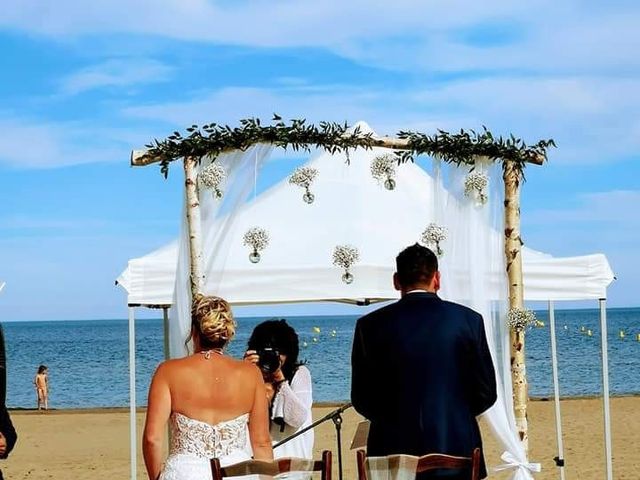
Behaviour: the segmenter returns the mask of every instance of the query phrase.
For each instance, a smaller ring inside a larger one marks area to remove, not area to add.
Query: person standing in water
[[[38,369],[37,373],[34,379],[34,383],[37,395],[37,407],[39,411],[44,407],[44,411],[48,410],[48,368],[44,365],[40,365]]]

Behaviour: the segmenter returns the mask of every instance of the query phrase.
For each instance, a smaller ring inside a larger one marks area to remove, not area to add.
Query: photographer
[[[293,328],[283,319],[266,321],[256,326],[248,342],[248,349],[243,358],[257,365],[261,369],[267,390],[267,396],[270,404],[271,420],[270,433],[274,444],[312,423],[312,384],[310,372],[303,364],[298,361],[299,347],[298,336]],[[312,459],[314,434],[311,430],[274,449],[274,458],[293,457]]]

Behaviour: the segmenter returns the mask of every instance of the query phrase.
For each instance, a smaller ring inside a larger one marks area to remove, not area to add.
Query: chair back
[[[372,458],[383,459],[389,471],[388,478],[399,478],[403,475],[398,469],[409,468],[414,471],[414,478],[416,474],[439,469],[448,470],[446,469],[464,470],[469,471],[469,480],[479,480],[480,470],[480,448],[475,448],[471,457],[462,457],[435,453],[417,457],[405,455],[392,455],[385,457],[370,457]],[[368,463],[368,459],[364,450],[357,450],[357,458],[358,480],[370,480],[368,472],[369,467]],[[392,471],[396,470],[397,475]]]
[[[275,477],[281,474],[291,472],[321,472],[321,480],[331,480],[332,464],[332,452],[326,449],[322,454],[321,460],[313,460],[298,458],[283,458],[274,460],[270,462],[257,460],[250,460],[231,465],[222,468],[218,459],[216,458],[211,459],[212,476],[213,480],[221,480],[226,477],[230,477],[248,475],[261,475],[267,477]]]

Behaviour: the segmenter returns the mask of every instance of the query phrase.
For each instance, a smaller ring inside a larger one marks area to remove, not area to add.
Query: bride
[[[196,480],[211,479],[210,458],[218,457],[223,466],[250,459],[250,455],[246,448],[247,429],[255,460],[273,460],[269,430],[268,407],[264,383],[259,369],[247,362],[235,360],[223,354],[223,349],[235,333],[235,325],[228,302],[218,297],[197,295],[192,306],[192,338],[195,353],[184,358],[169,360],[160,364],[152,379],[148,399],[148,407],[143,438],[143,455],[150,480]],[[170,426],[169,456],[162,466],[162,447],[168,421]]]

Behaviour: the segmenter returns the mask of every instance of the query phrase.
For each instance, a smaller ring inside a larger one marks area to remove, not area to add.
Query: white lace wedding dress
[[[171,439],[169,453],[161,474],[158,480],[204,480],[212,478],[211,474],[210,459],[218,457],[222,466],[229,465],[251,459],[246,447],[247,443],[247,432],[248,414],[244,414],[236,418],[213,425],[190,418],[180,413],[175,412],[171,414],[170,423]]]

